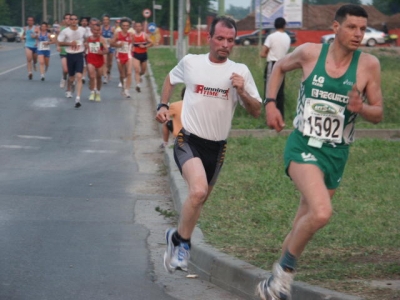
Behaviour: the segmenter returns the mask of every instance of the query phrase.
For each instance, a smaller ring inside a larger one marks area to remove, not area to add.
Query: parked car
[[[244,46],[253,45],[257,45],[259,41],[259,31],[261,30],[255,30],[255,31],[249,34],[241,35],[237,36],[235,40],[235,44],[238,45],[246,45]],[[262,34],[261,38],[263,43],[269,34],[274,32],[276,30],[273,28],[269,28],[267,29],[262,29]],[[291,40],[291,44],[295,43],[296,41],[296,35],[293,31],[286,30],[286,32],[289,36]]]
[[[2,36],[2,41],[13,42],[17,40],[17,38],[18,34],[16,32],[12,31],[10,27],[9,26],[5,26],[1,25],[0,28],[0,33]]]
[[[18,36],[16,41],[19,42],[21,42],[24,30],[24,28],[22,27],[15,26],[11,26],[11,30],[15,32],[17,32]]]
[[[383,32],[370,27],[367,27],[365,32],[364,37],[361,43],[361,45],[367,46],[371,47],[376,45],[377,44],[382,44],[386,43],[386,34]],[[323,35],[321,38],[321,43],[330,43],[334,42],[335,34],[326,34],[328,35]]]

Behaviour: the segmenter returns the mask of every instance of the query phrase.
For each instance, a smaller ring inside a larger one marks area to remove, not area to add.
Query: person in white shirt
[[[73,83],[76,79],[76,92],[75,107],[78,108],[81,106],[80,99],[82,87],[82,76],[84,64],[84,53],[85,49],[84,44],[85,39],[87,36],[87,31],[82,27],[78,27],[78,18],[75,14],[71,14],[70,19],[70,26],[61,31],[58,37],[58,41],[60,46],[66,46],[67,58],[67,63],[69,76],[67,92],[66,94],[67,98],[72,98],[72,92],[71,92]]]
[[[286,21],[283,17],[278,17],[274,22],[274,26],[277,30],[273,33],[268,35],[261,50],[260,56],[267,59],[264,74],[264,99],[265,99],[267,83],[275,63],[286,55],[290,47],[291,42],[289,35],[285,31]],[[276,105],[284,118],[284,80],[283,80],[276,98]]]
[[[259,118],[261,109],[261,99],[253,78],[247,66],[243,64],[233,62],[228,58],[234,45],[237,32],[235,21],[228,17],[220,16],[213,20],[208,37],[210,53],[197,55],[187,54],[170,72],[165,79],[162,91],[161,102],[158,106],[156,118],[158,122],[163,123],[169,120],[168,104],[175,84],[184,83],[186,87],[181,117],[183,127],[175,140],[174,151],[175,160],[184,178],[188,184],[189,195],[182,207],[178,229],[172,228],[166,231],[167,248],[164,255],[164,268],[171,273],[177,269],[186,271],[190,254],[190,239],[202,209],[215,184],[224,160],[226,148],[226,141],[231,127],[231,123],[236,105],[240,103],[252,116]]]

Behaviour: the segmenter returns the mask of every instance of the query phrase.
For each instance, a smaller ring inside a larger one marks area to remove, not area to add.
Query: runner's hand
[[[282,116],[280,112],[276,107],[276,105],[274,102],[270,102],[265,106],[266,112],[266,116],[265,114],[266,119],[266,123],[269,128],[274,129],[278,132],[280,132],[285,126]]]
[[[356,84],[354,84],[351,91],[348,94],[349,98],[348,100],[347,109],[354,113],[360,113],[363,107],[363,99],[362,99],[360,91],[357,88]]]
[[[157,112],[156,119],[159,123],[163,123],[169,120],[170,118],[169,114],[169,110],[165,107],[161,107]]]
[[[231,82],[232,82],[232,86],[236,89],[239,95],[242,95],[244,91],[244,78],[240,75],[236,73],[233,72],[230,78]]]

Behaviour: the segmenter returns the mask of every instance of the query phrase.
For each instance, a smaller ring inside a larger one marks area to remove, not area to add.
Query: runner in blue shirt
[[[29,16],[27,19],[27,24],[29,25],[24,28],[24,32],[22,38],[25,42],[25,53],[27,61],[28,78],[31,80],[33,76],[32,75],[32,61],[33,63],[33,70],[36,71],[37,55],[37,39],[36,39],[39,29],[35,26],[34,25],[34,21],[35,23],[34,17]]]
[[[37,53],[39,62],[39,66],[41,75],[41,80],[44,81],[45,79],[45,74],[47,71],[49,65],[50,57],[50,44],[54,44],[55,42],[55,35],[52,36],[48,31],[48,23],[46,22],[42,22],[40,27],[40,31],[38,35],[37,34],[38,48]]]

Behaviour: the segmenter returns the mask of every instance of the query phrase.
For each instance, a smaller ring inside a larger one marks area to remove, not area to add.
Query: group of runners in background
[[[144,32],[142,23],[132,21],[128,18],[117,19],[113,27],[109,15],[104,15],[101,20],[96,18],[84,17],[79,18],[74,14],[66,13],[60,25],[55,23],[50,31],[48,22],[42,22],[40,26],[35,25],[34,17],[28,17],[26,26],[22,37],[25,41],[25,53],[27,61],[28,80],[33,80],[33,72],[37,70],[37,62],[39,60],[41,81],[45,81],[45,75],[49,66],[50,58],[50,45],[55,44],[60,55],[62,68],[62,76],[60,82],[60,88],[66,88],[65,97],[70,98],[76,93],[75,107],[80,107],[82,86],[86,80],[86,73],[89,78],[90,101],[101,101],[100,91],[103,84],[107,84],[111,78],[111,72],[114,58],[116,59],[119,75],[119,86],[124,97],[131,98],[130,89],[132,81],[132,69],[135,73],[136,92],[141,92],[142,77],[147,71],[147,49],[153,45],[149,36]]]

